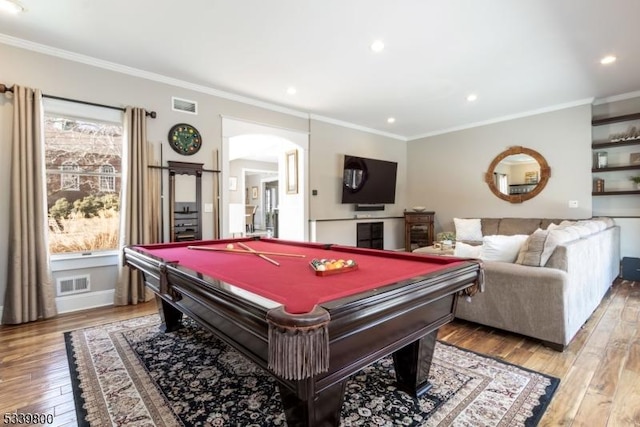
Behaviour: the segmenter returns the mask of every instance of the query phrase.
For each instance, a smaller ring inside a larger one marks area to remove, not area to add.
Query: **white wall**
[[[2,64],[0,71],[0,82],[9,85],[18,84],[42,89],[45,94],[116,106],[133,105],[156,111],[159,117],[148,120],[148,138],[153,143],[158,159],[163,145],[164,165],[169,160],[203,163],[205,169],[215,170],[219,166],[213,161],[216,154],[221,156],[222,140],[222,116],[231,117],[297,132],[307,135],[310,129],[309,116],[293,112],[289,114],[282,108],[269,109],[216,96],[204,90],[193,90],[39,53],[0,43],[0,56]],[[325,123],[319,126],[322,137],[317,142],[332,141],[328,146],[309,149],[335,160],[353,143],[357,147],[370,140],[394,142],[400,151],[391,160],[398,158],[404,162],[404,143],[331,124]],[[5,294],[8,247],[9,201],[9,187],[10,155],[0,156],[0,273],[0,311],[3,304]],[[194,125],[202,134],[203,142],[201,150],[192,156],[182,156],[170,149],[166,142],[168,131],[174,124],[184,122]],[[0,149],[9,154],[11,147],[13,104],[9,96],[0,96]],[[318,183],[328,179],[335,183],[341,174],[336,168],[332,169],[336,176],[327,176],[327,171],[313,167],[305,179],[299,182],[303,189],[309,189],[308,180]],[[199,114],[194,115],[171,111],[171,96],[197,101]],[[333,209],[343,207],[332,198],[326,198],[321,205],[309,207],[309,201],[305,200],[303,209],[308,210],[307,217],[317,216],[312,209],[321,209],[321,216],[332,215]],[[205,172],[202,179],[203,203],[218,204],[213,195],[214,174]],[[113,288],[112,275],[100,274],[92,278],[92,285],[99,289]],[[203,238],[213,237],[213,214],[205,213],[203,217]],[[308,156],[300,156],[299,170],[302,175],[309,165]],[[168,235],[168,207],[165,207],[165,235]],[[167,201],[168,177],[165,172],[164,190]],[[309,223],[302,222],[300,226],[307,232]],[[221,177],[226,178],[226,170]]]
[[[453,217],[530,217],[587,218],[591,216],[591,108],[589,104],[575,107],[410,141],[407,148],[407,187],[408,206],[420,205],[435,211],[436,231],[453,230]],[[483,179],[493,158],[510,146],[524,146],[537,151],[545,157],[551,168],[551,177],[546,187],[539,196],[519,204],[513,204],[495,197]],[[580,208],[572,209],[568,207],[568,200],[577,200]]]
[[[385,211],[371,212],[372,216],[401,216],[408,205],[406,201],[407,188],[406,184],[407,170],[407,143],[384,136],[365,133],[353,129],[337,127],[328,123],[312,120],[310,124],[311,135],[310,170],[311,174],[310,189],[317,190],[317,196],[311,196],[310,204],[312,215],[311,220],[320,219],[353,218],[356,213],[352,204],[341,204],[343,159],[345,154],[397,162],[398,164],[396,194],[396,204],[385,205]]]

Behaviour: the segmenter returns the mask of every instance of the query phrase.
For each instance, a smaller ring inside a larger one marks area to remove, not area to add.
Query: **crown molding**
[[[217,89],[184,81],[159,74],[88,56],[17,38],[0,33],[0,43],[76,62],[148,80],[166,84],[230,100],[302,118],[308,118],[308,113],[251,98]]]
[[[313,118],[315,120],[350,128],[399,140],[406,141],[405,137],[322,116],[315,115],[248,97],[201,85],[196,84],[155,73],[111,62],[38,43],[33,42],[0,33],[0,43],[80,63],[132,76],[194,91],[230,100],[305,119]]]
[[[636,98],[640,97],[640,91],[635,91],[627,93],[616,95],[608,97],[596,99],[593,103],[595,105],[599,105],[619,101]]]
[[[335,125],[378,135],[383,136],[402,141],[409,141],[406,137],[399,135],[370,128],[339,120],[319,115],[314,114],[310,114],[308,118],[315,120]]]
[[[528,111],[513,114],[459,126],[440,130],[410,137],[406,139],[410,141],[449,133],[497,123],[517,119],[565,109],[583,105],[592,104],[594,100],[593,98],[588,98],[570,102]]]

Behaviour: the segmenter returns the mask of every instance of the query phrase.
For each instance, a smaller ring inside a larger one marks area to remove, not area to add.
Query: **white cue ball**
[[[234,247],[234,245],[230,243],[231,244],[227,244],[226,248],[229,249],[233,249]]]

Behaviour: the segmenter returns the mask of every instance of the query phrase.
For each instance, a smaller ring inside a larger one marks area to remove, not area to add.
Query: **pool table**
[[[183,314],[190,317],[270,373],[277,381],[288,425],[335,426],[339,424],[345,386],[348,377],[382,357],[393,355],[398,387],[417,397],[429,389],[428,376],[438,328],[453,319],[457,298],[465,293],[470,295],[482,287],[483,267],[478,260],[420,255],[410,253],[264,238],[242,238],[128,246],[124,248],[124,264],[141,271],[145,284],[159,296],[164,329],[169,332],[180,328]],[[318,271],[310,264],[315,259],[353,260],[356,267]]]

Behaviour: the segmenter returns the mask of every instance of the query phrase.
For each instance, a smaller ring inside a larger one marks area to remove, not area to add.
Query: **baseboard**
[[[58,297],[55,299],[57,311],[59,314],[66,313],[104,306],[113,305],[115,290],[107,290],[103,291],[91,292],[62,297]],[[2,324],[2,316],[4,306],[0,306],[0,324]]]
[[[56,298],[56,306],[59,314],[99,307],[113,305],[115,290],[111,288],[111,290],[83,293]]]

